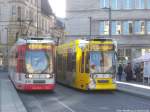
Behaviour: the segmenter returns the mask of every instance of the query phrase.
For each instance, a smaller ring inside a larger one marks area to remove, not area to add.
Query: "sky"
[[[53,10],[53,11],[57,17],[59,17],[64,18],[65,16],[66,4],[66,0],[49,0],[51,6]]]

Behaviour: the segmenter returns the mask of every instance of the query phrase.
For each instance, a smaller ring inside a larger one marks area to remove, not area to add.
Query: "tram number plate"
[[[98,80],[98,83],[108,83],[110,81],[106,80]]]
[[[33,83],[37,84],[41,84],[45,83],[45,80],[34,80]]]

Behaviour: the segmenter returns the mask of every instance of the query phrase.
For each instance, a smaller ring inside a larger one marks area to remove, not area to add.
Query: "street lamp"
[[[92,17],[90,17],[92,16],[88,17],[89,19],[90,27],[89,31],[90,29],[90,34],[89,32],[90,36],[90,40],[91,39],[92,33]]]
[[[7,27],[5,28],[7,31],[7,36],[6,40],[7,38],[6,43],[6,51],[7,55],[6,53],[7,62],[6,60],[7,64],[7,68],[8,66],[8,41],[9,37],[8,28]]]
[[[101,9],[105,9],[109,11],[109,36],[111,39],[112,34],[111,36],[111,25],[112,27],[111,22],[111,7],[109,6],[110,7],[105,7]]]
[[[38,18],[39,14],[38,16],[39,12],[38,10],[39,8],[39,1],[37,0],[37,38],[38,36],[38,30],[39,28],[38,27],[39,23],[38,25],[39,20],[39,16]]]

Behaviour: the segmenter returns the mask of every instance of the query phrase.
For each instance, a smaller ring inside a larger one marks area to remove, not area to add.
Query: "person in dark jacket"
[[[140,80],[140,75],[141,69],[139,64],[136,64],[134,67],[134,73],[136,77],[135,76],[135,80],[139,82]]]
[[[125,70],[126,76],[126,81],[131,81],[133,78],[133,74],[131,64],[132,63],[128,63],[127,67],[126,65],[124,72]]]
[[[121,81],[122,78],[123,68],[121,64],[119,64],[118,71],[119,82],[120,81]]]

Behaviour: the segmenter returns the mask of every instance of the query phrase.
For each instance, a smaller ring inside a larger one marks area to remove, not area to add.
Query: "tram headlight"
[[[28,74],[24,76],[27,78],[31,78],[29,79],[33,78],[33,75],[32,74]]]
[[[27,76],[31,79],[33,76],[34,75],[30,74]]]
[[[46,78],[53,78],[53,74],[48,74],[47,73]]]
[[[92,89],[96,88],[96,84],[94,80],[95,79],[90,78],[89,89]]]

